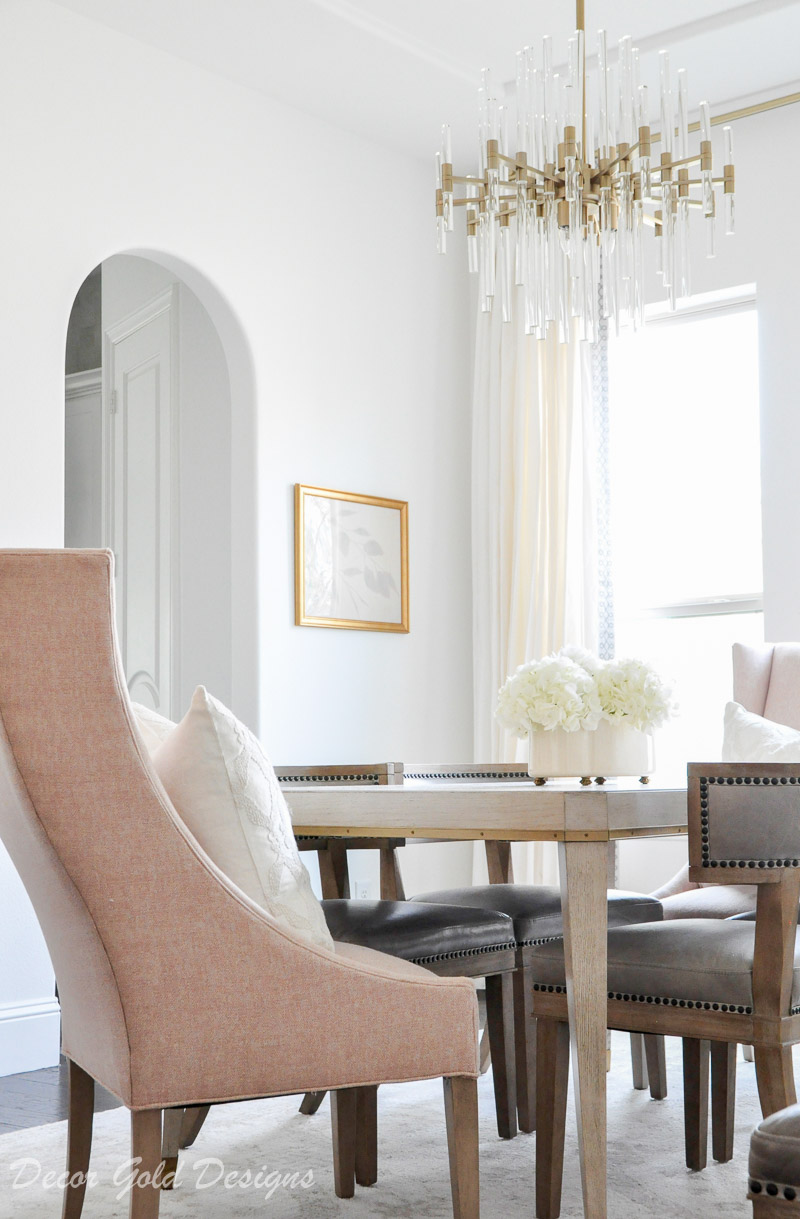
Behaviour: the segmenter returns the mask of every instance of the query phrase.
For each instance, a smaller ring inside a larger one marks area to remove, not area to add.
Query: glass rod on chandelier
[[[453,172],[450,129],[444,126],[436,173],[436,248],[444,254],[456,207],[466,209],[468,268],[478,275],[481,308],[489,313],[497,303],[506,322],[521,308],[525,333],[541,339],[555,326],[562,341],[575,334],[592,341],[597,333],[601,279],[604,315],[616,326],[643,324],[648,234],[654,235],[660,278],[672,306],[690,293],[691,218],[698,210],[706,226],[708,255],[714,254],[717,187],[722,189],[725,233],[735,231],[735,179],[731,128],[724,135],[725,160],[722,177],[714,177],[710,108],[706,102],[700,104],[700,141],[692,146],[688,78],[683,68],[673,78],[667,51],[659,56],[658,131],[651,128],[650,95],[641,78],[640,54],[628,35],[622,39],[612,68],[605,30],[598,32],[596,66],[587,76],[585,36],[582,21],[568,42],[564,73],[555,73],[552,39],[543,37],[539,57],[529,45],[516,54],[516,112],[499,103],[488,70],[484,70],[478,96],[478,158],[476,170],[462,175]]]

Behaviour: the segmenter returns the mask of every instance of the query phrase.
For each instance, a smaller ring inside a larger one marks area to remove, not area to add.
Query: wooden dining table
[[[424,766],[389,764],[389,773],[375,783],[301,782],[284,784],[296,835],[337,840],[473,840],[486,842],[497,866],[497,853],[506,843],[540,841],[558,844],[573,1077],[585,1218],[607,1218],[606,1023],[607,979],[607,875],[609,843],[616,840],[687,833],[686,787],[618,780],[581,787],[577,781],[550,781],[541,787],[512,765]]]

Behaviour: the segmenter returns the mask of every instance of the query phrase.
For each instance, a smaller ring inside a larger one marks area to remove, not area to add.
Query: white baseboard
[[[0,1077],[57,1065],[59,1060],[60,1040],[60,1009],[57,999],[53,998],[20,1005],[0,1005]]]

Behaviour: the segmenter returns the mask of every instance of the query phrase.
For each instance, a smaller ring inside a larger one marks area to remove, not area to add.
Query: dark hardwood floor
[[[59,1066],[15,1075],[0,1077],[0,1135],[13,1131],[61,1121],[68,1117],[68,1078],[64,1059]],[[120,1106],[120,1101],[98,1085],[95,1090],[95,1111],[99,1112]]]

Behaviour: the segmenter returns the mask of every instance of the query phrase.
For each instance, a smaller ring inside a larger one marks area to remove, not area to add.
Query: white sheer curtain
[[[595,486],[596,457],[591,394],[591,347],[576,340],[560,345],[554,335],[542,342],[524,335],[523,308],[516,308],[513,322],[503,323],[498,299],[492,312],[478,314],[473,402],[472,499],[475,748],[477,761],[527,760],[527,745],[502,729],[493,717],[497,692],[505,677],[524,661],[544,655],[568,643],[597,647],[597,564]],[[518,844],[514,849],[515,880],[527,883],[557,883],[556,851],[553,844]],[[475,881],[486,881],[486,868],[483,847],[475,851]]]

